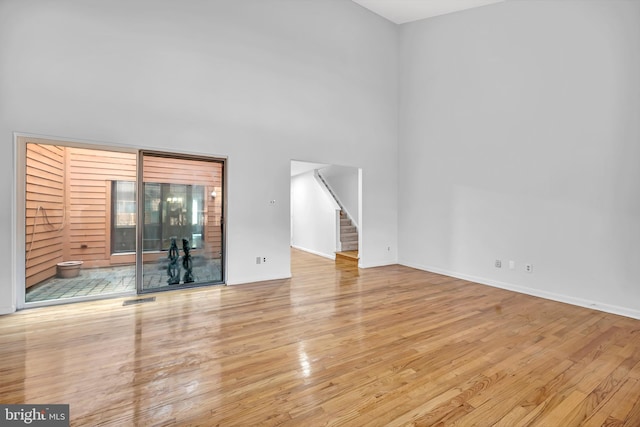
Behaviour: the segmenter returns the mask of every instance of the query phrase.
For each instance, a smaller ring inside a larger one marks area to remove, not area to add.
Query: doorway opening
[[[362,170],[359,168],[291,160],[291,247],[328,258],[359,264],[362,230],[361,225],[362,205],[361,196]]]
[[[18,289],[18,308],[190,287],[224,283],[224,164],[224,159],[103,147],[48,139],[17,136],[17,146],[23,159],[24,179],[24,286]]]

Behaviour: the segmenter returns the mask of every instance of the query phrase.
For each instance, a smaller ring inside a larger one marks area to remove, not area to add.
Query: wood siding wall
[[[202,160],[180,159],[161,157],[146,155],[144,159],[144,181],[151,183],[167,183],[200,185],[205,187],[205,198],[207,202],[205,210],[205,230],[204,235],[206,258],[220,258],[222,247],[222,229],[221,225],[222,215],[222,176],[223,172],[222,163]],[[218,195],[214,198],[210,196],[213,190]]]
[[[42,140],[33,140],[38,143],[26,143],[26,287],[32,286],[56,274],[56,264],[63,261],[79,260],[84,262],[83,267],[87,268],[134,262],[134,256],[124,254],[112,255],[111,250],[111,187],[113,181],[136,181],[136,154],[101,150],[65,147],[48,144]],[[206,208],[204,242],[207,257],[220,258],[222,248],[222,163],[200,160],[173,159],[168,157],[144,156],[144,182],[202,185],[205,189]],[[218,194],[215,198],[209,196],[213,190]]]
[[[111,186],[113,181],[136,181],[136,154],[89,149],[67,148],[68,166],[68,184],[70,196],[67,201],[69,214],[69,234],[65,251],[65,260],[83,260],[86,267],[99,267],[111,265]]]
[[[26,286],[28,287],[56,274],[56,264],[63,261],[64,231],[65,212],[64,205],[65,194],[64,177],[64,148],[53,145],[40,145],[27,143],[25,171],[25,251],[25,272]]]

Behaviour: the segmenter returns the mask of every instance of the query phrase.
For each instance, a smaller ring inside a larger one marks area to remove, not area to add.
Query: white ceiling
[[[505,1],[506,0],[351,0],[356,3],[397,24],[401,24],[453,12]]]

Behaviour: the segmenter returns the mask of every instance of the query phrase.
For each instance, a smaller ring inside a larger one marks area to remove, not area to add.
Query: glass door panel
[[[220,283],[224,281],[223,242],[223,160],[207,159],[142,152],[142,194],[140,218],[143,225],[141,232],[142,260],[139,291],[145,292]]]
[[[95,148],[90,145],[20,136],[19,141],[24,150],[25,184],[25,215],[24,306],[33,306],[133,293],[136,289],[135,266],[137,205],[136,201],[137,153]]]

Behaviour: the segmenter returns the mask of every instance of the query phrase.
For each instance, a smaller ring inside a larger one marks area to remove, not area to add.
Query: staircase
[[[358,252],[358,232],[356,227],[346,213],[339,199],[319,171],[315,170],[316,175],[334,199],[340,208],[340,243],[341,251],[336,253],[336,261],[347,261],[350,263],[355,263],[356,267],[359,259]]]
[[[336,262],[346,262],[357,267],[359,258],[358,251],[358,233],[356,227],[343,211],[340,211],[340,236],[342,252],[336,252]]]
[[[351,219],[346,216],[342,210],[340,213],[340,235],[341,247],[343,252],[350,251],[358,251],[358,233],[356,227],[352,222]]]

